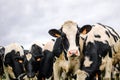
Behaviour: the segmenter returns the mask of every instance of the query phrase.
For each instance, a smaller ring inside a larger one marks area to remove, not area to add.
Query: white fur
[[[90,67],[93,62],[94,61],[90,61],[89,57],[85,57],[84,66],[86,67]]]
[[[27,55],[26,53],[26,57],[28,61],[32,58],[32,54],[28,53]]]
[[[5,50],[4,59],[6,55],[13,50],[17,51],[15,52],[20,52],[20,56],[23,56],[24,54],[23,48],[22,48],[20,44],[16,43],[11,43],[13,44],[10,44],[6,46],[5,45]]]
[[[46,50],[52,51],[53,49],[54,43],[55,42],[51,40],[49,41],[48,42],[44,44],[43,51]]]

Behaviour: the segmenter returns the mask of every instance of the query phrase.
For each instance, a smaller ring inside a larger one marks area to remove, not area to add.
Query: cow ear
[[[90,25],[84,25],[83,27],[78,30],[80,30],[80,34],[83,34],[84,35],[88,33],[92,28],[92,26]]]
[[[48,33],[52,36],[55,37],[59,38],[57,37],[61,37],[61,32],[60,31],[55,29],[51,29],[51,31],[50,29]]]

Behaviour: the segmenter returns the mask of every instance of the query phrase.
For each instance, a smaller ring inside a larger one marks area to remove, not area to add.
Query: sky
[[[120,0],[0,0],[0,46],[4,46],[8,45],[12,43],[18,43],[24,46],[26,49],[29,48],[32,42],[37,41],[44,43],[48,41],[53,38],[53,37],[48,34],[48,31],[51,29],[56,28],[54,29],[59,29],[64,22],[68,20],[71,20],[77,23],[79,27],[83,27],[81,26],[88,24],[94,25],[92,24],[101,23],[110,26],[115,29],[119,34],[120,32]]]

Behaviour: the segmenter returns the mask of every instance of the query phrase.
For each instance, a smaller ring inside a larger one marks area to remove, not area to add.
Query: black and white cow
[[[120,38],[118,34],[116,33],[114,29],[108,26],[100,24],[99,22],[98,24],[92,25],[87,25],[83,26],[80,30],[80,42],[81,50],[84,56],[84,59],[83,64],[81,69],[84,71],[78,71],[78,73],[82,74],[78,76],[78,80],[94,80],[94,77],[100,75],[101,73],[101,71],[105,70],[105,77],[103,78],[108,79],[112,78],[111,77],[112,66],[113,62],[114,64],[118,62],[119,60],[120,62]],[[98,77],[99,79],[101,78],[99,77]],[[115,56],[116,55],[118,56]]]
[[[24,62],[26,74],[29,80],[30,79],[37,80],[37,76],[39,69],[40,66],[39,66],[41,63],[41,61],[43,57],[42,49],[43,45],[39,43],[40,44],[37,43],[36,43],[32,44],[32,45],[29,52],[27,51],[25,54],[24,58]]]
[[[48,42],[44,44],[43,51],[44,56],[42,65],[41,66],[39,69],[39,75],[38,76],[39,80],[41,80],[41,78],[47,79],[48,80],[52,80],[53,78],[53,66],[54,60],[54,56],[52,52],[54,44],[54,40],[52,40],[48,41]]]
[[[4,73],[3,66],[3,60],[5,48],[1,46],[0,49],[0,80],[2,80],[2,77]]]
[[[80,68],[80,62],[82,55],[80,51],[79,38],[79,28],[77,24],[75,22],[71,21],[66,21],[62,26],[60,29],[53,29],[49,30],[49,34],[52,36],[57,38],[55,44],[54,43],[53,53],[56,59],[54,64],[53,65],[54,80],[58,80],[63,79],[61,80],[72,79],[73,77],[75,78],[76,71]]]
[[[23,74],[24,74],[23,60],[24,52],[22,47],[20,47],[22,46],[16,43],[13,43],[9,45],[4,47],[4,51],[5,49],[4,53],[5,51],[3,61],[3,66],[6,78],[6,80],[14,80],[12,79],[17,80],[18,80],[18,77]]]
[[[44,47],[41,43],[37,42],[38,43],[34,42],[36,43],[32,44],[31,48],[29,53],[25,54],[25,58],[26,56],[25,61],[25,67],[27,75],[27,77],[32,79],[34,80],[38,79],[36,80],[44,80],[51,77],[53,72],[53,67],[52,69],[53,64],[54,56],[53,58],[52,50],[51,50],[53,46],[53,43],[48,43],[44,44]]]

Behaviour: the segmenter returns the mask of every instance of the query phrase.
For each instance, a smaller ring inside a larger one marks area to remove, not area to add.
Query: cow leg
[[[60,80],[60,68],[58,63],[57,65],[56,61],[53,65],[53,68],[54,80]]]
[[[77,75],[77,79],[75,80],[86,80],[86,79],[88,75],[85,71],[78,70],[74,73]]]
[[[105,71],[105,75],[104,80],[111,80],[111,76],[112,68],[112,58],[108,57],[106,62]]]

